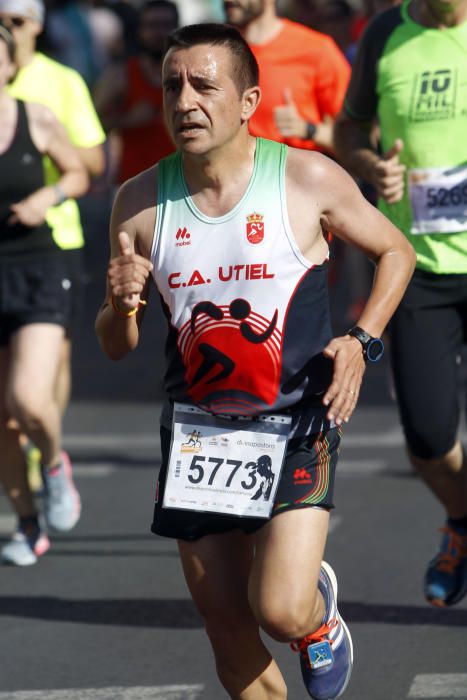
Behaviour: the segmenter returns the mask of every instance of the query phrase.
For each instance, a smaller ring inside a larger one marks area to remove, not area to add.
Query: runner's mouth
[[[188,124],[183,124],[178,128],[178,132],[183,135],[196,135],[205,129],[200,124],[194,123],[186,123]]]

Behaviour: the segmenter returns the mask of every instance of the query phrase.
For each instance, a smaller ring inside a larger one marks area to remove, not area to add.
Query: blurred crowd
[[[162,93],[159,81],[160,63],[166,35],[177,26],[205,21],[225,21],[223,0],[177,0],[164,6],[156,7],[132,0],[48,0],[43,31],[37,41],[37,49],[59,62],[76,70],[86,82],[107,135],[106,152],[106,170],[104,178],[93,183],[94,190],[103,186],[109,190],[168,154],[173,147],[165,133],[162,117]],[[372,17],[392,5],[399,4],[398,0],[278,0],[277,5],[278,14],[330,36],[351,65],[360,36]],[[345,297],[348,302],[348,320],[352,321],[358,314],[370,285],[371,272],[365,257],[334,242],[334,281],[345,260],[347,271],[344,276]],[[367,188],[365,192],[371,201],[374,193]],[[150,138],[155,129],[159,135],[158,139]],[[332,149],[324,147],[324,151],[333,156]]]
[[[135,0],[48,0],[44,31],[39,40],[38,47],[53,58],[76,69],[91,87],[95,84],[104,69],[110,64],[138,51],[138,10],[141,4]],[[349,60],[353,58],[356,44],[369,19],[377,13],[399,2],[388,0],[279,0],[278,9],[280,14],[331,36]],[[179,0],[174,3],[178,8],[181,25],[203,21],[224,21],[222,0]]]

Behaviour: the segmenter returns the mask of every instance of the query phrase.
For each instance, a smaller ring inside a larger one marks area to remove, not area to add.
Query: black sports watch
[[[372,336],[360,327],[356,326],[347,331],[347,334],[358,339],[362,346],[364,359],[369,362],[378,362],[382,357],[384,353],[384,344],[381,338],[375,337]]]
[[[306,128],[306,139],[309,140],[313,140],[316,132],[317,131],[317,127],[314,123],[308,122],[307,121]]]

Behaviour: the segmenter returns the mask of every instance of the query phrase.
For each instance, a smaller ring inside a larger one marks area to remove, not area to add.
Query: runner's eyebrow
[[[191,83],[197,85],[203,85],[208,87],[217,88],[216,82],[206,75],[202,74],[192,74],[188,77]],[[174,74],[170,76],[163,80],[163,84],[164,88],[169,87],[177,86],[181,83],[181,79],[178,74]]]

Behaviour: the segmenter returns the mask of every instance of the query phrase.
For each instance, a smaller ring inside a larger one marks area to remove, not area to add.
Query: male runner
[[[164,118],[178,151],[124,184],[118,193],[111,219],[111,252],[106,299],[98,314],[95,327],[104,351],[116,361],[136,347],[151,274],[161,297],[169,325],[166,385],[168,400],[161,419],[162,459],[152,532],[177,539],[186,579],[213,646],[219,677],[229,696],[239,700],[285,700],[287,691],[283,677],[260,637],[260,627],[277,640],[291,643],[300,654],[302,675],[310,697],[325,700],[343,693],[352,670],[352,642],[336,606],[337,583],[330,565],[322,563],[341,428],[355,408],[367,357],[376,360],[381,354],[380,336],[413,273],[414,255],[404,236],[361,196],[349,175],[328,158],[249,135],[248,123],[260,100],[257,62],[238,31],[224,25],[192,25],[172,34],[163,66]],[[327,302],[327,244],[322,230],[330,230],[372,257],[377,265],[374,289],[359,322],[365,332],[332,339]],[[199,446],[185,446],[194,427],[199,433]]]
[[[93,91],[95,104],[107,131],[117,130],[121,143],[121,153],[116,181],[120,184],[151,165],[156,161],[173,152],[173,144],[167,133],[163,122],[162,105],[161,69],[166,36],[178,27],[178,12],[176,4],[167,0],[146,0],[138,9],[138,50],[124,61],[111,63],[100,77]]]
[[[308,27],[278,16],[276,9],[276,0],[224,0],[224,8],[227,21],[238,29],[248,43],[258,62],[260,69],[261,102],[250,121],[250,131],[253,135],[283,142],[298,148],[333,151],[333,127],[334,119],[341,109],[350,75],[350,67],[344,55],[331,37]]]
[[[384,12],[368,28],[357,56],[344,110],[336,129],[337,146],[341,160],[351,171],[374,186],[380,196],[379,209],[404,232],[417,254],[417,267],[409,287],[391,323],[392,364],[401,418],[411,462],[446,510],[447,520],[439,553],[430,562],[425,576],[424,589],[427,600],[437,606],[452,605],[467,593],[467,469],[464,451],[458,436],[459,416],[460,357],[467,335],[467,145],[465,137],[467,106],[467,0],[414,0]],[[375,152],[368,137],[370,126],[377,117],[381,133],[382,155]]]

